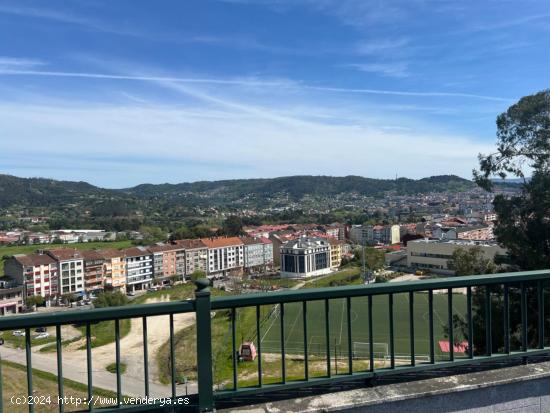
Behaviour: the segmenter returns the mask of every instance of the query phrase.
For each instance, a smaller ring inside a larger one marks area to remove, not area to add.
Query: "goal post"
[[[352,346],[354,359],[368,359],[370,356],[370,349],[371,351],[370,343],[366,342],[356,342],[354,341]],[[389,347],[388,343],[382,342],[374,342],[372,347],[373,351],[373,357],[379,359],[385,359],[389,354]]]

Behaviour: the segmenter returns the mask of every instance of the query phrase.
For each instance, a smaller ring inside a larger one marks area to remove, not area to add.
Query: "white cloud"
[[[384,63],[380,62],[366,63],[353,63],[345,65],[346,67],[350,67],[358,70],[363,72],[380,74],[381,75],[391,77],[396,77],[400,78],[407,77],[410,75],[408,71],[408,64],[405,62],[399,61],[401,62],[394,62]]]
[[[30,58],[25,58],[5,56],[0,56],[0,70],[22,70],[35,68],[46,64],[44,61],[36,59]]]

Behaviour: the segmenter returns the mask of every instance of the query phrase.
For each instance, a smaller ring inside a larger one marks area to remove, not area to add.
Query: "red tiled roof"
[[[47,253],[55,259],[59,261],[72,260],[79,260],[83,259],[82,253],[75,249],[65,248],[56,249],[47,251]]]
[[[47,265],[54,264],[56,261],[51,257],[45,254],[31,253],[33,254],[23,254],[15,255],[14,258],[16,260],[23,266],[34,266]]]
[[[239,237],[215,237],[211,238],[202,238],[201,241],[209,248],[215,248],[226,247],[230,246],[243,245],[243,243]]]
[[[104,259],[123,258],[125,255],[124,251],[119,250],[115,249],[102,249],[104,250],[99,250],[97,251],[101,256]]]
[[[173,241],[174,244],[185,249],[200,249],[207,248],[207,246],[199,239],[184,239],[182,240],[177,240]]]
[[[164,245],[155,245],[148,247],[148,250],[153,253],[163,252],[174,251],[179,250],[184,248],[181,246],[176,245],[172,244],[166,244]]]
[[[133,247],[131,247],[126,249],[122,250],[125,254],[126,257],[134,257],[150,255],[149,251],[145,248]]]
[[[85,260],[100,260],[104,259],[102,254],[99,251],[95,250],[85,250],[81,252]]]

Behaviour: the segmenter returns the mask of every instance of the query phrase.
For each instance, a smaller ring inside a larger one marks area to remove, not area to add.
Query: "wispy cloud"
[[[408,71],[408,64],[405,62],[397,62],[385,63],[375,62],[373,63],[355,63],[344,65],[346,67],[350,67],[358,70],[363,72],[379,74],[384,76],[400,78],[408,77],[410,74]]]
[[[406,37],[399,37],[401,38],[387,39],[378,39],[366,40],[362,41],[357,45],[356,49],[357,53],[361,54],[370,55],[374,55],[390,53],[395,53],[395,51],[402,48],[406,46],[410,43],[410,39]]]
[[[21,70],[34,68],[46,65],[44,61],[38,59],[30,58],[25,58],[5,56],[0,56],[0,71],[5,70]]]
[[[454,32],[455,34],[472,33],[491,31],[500,30],[523,25],[536,21],[548,19],[550,17],[550,13],[539,13],[521,17],[494,22],[492,19],[490,23],[479,23],[465,27],[466,28]]]
[[[270,80],[250,78],[201,78],[146,75],[124,75],[104,73],[69,72],[56,71],[22,70],[5,68],[0,70],[0,76],[29,76],[52,77],[65,77],[98,79],[117,80],[138,81],[184,83],[231,85],[264,88],[285,88],[299,90],[313,90],[329,92],[362,94],[426,97],[450,97],[487,100],[501,102],[513,102],[512,98],[457,92],[441,91],[415,91],[360,88],[345,88],[322,85],[314,85],[287,79]]]
[[[49,20],[73,25],[77,25],[91,30],[115,34],[143,37],[144,33],[130,28],[126,28],[119,25],[112,25],[104,21],[86,17],[64,11],[31,7],[24,7],[9,5],[0,5],[0,14],[4,14],[41,19]]]

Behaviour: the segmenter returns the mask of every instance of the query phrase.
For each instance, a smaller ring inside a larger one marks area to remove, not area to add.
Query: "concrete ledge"
[[[459,412],[463,411],[474,412],[550,412],[550,362],[541,362],[528,365],[515,366],[458,375],[382,385],[300,398],[220,410],[224,412],[273,413],[300,412],[334,412],[338,411],[380,413],[409,411],[410,412]]]

